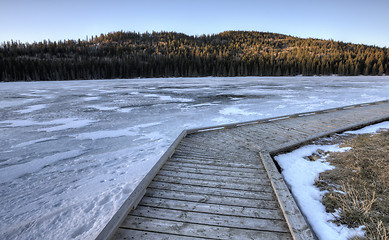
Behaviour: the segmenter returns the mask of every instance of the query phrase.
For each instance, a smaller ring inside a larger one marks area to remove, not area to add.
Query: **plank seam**
[[[190,180],[202,182],[208,184],[229,184],[241,187],[247,187],[245,186],[251,187],[252,182],[246,183],[230,182],[226,182],[220,183],[220,181],[212,180],[197,179],[191,178],[182,177],[166,176],[158,175],[153,179],[157,179],[155,181],[159,182],[172,183],[177,183],[177,181],[188,180]],[[270,187],[270,182],[266,183],[267,184],[260,182],[262,183],[257,183],[255,184],[259,187]],[[182,184],[192,185],[194,185],[189,183],[184,183]],[[169,178],[172,178],[172,180],[169,180]],[[265,174],[265,173],[266,172],[262,173]]]
[[[255,217],[251,216],[243,215],[227,214],[211,212],[200,211],[188,210],[183,210],[178,208],[174,208],[157,206],[152,206],[144,204],[139,204],[139,206],[154,208],[163,209],[173,210],[177,211],[190,212],[204,214],[209,214],[223,216],[233,216],[246,218],[257,219],[269,220],[276,221],[280,221],[284,222],[284,219],[276,218],[257,217],[256,215]],[[134,216],[138,216],[140,215],[136,215]],[[268,208],[267,210],[269,210]]]
[[[238,181],[240,180],[223,179],[224,182],[229,183],[235,183],[239,184],[240,183],[253,183],[252,181],[244,182]],[[263,179],[263,181],[267,181],[262,184],[262,182],[256,182],[256,184],[259,184],[263,186],[267,186],[270,185],[270,182],[268,182],[268,179]],[[158,173],[158,176],[169,177],[175,177],[177,176],[167,175],[162,173]],[[187,179],[199,180],[203,180],[205,179],[190,177],[184,177]],[[213,181],[217,182],[217,180],[212,180],[206,179],[206,181]],[[253,178],[255,179],[253,180],[259,180],[257,179]]]
[[[196,180],[200,180],[212,182],[220,182],[216,180],[211,180],[207,179],[205,180],[200,178],[186,177],[173,176],[169,175],[165,175],[158,173],[157,177],[158,176],[165,177],[179,178],[181,179]],[[257,184],[261,186],[270,186],[270,182],[266,181],[267,182],[259,182],[255,184]],[[226,183],[237,184],[241,184],[241,183],[234,181],[223,181]],[[263,174],[266,173],[264,170]],[[267,179],[262,179],[265,180],[269,180]],[[250,182],[248,183],[253,183],[251,182]]]
[[[222,186],[218,187],[214,187],[205,185],[194,184],[180,183],[169,182],[158,180],[153,180],[153,182],[165,183],[172,184],[180,185],[193,186],[203,186],[209,188],[214,188],[222,190],[225,189],[241,191],[249,192],[262,193],[270,193],[273,191],[265,191],[251,190],[239,189],[233,188],[229,188]],[[271,188],[270,184],[269,187],[270,188]]]
[[[199,238],[198,236],[188,235],[179,234],[173,233],[169,233],[158,231],[154,231],[150,229],[146,230],[133,228],[129,227],[121,226],[119,228],[127,230],[131,230],[140,231],[147,233],[148,232],[160,234],[174,235],[175,236],[186,237]],[[220,240],[216,238],[201,237],[203,239],[216,240]]]
[[[186,202],[197,203],[211,204],[225,206],[236,206],[252,208],[256,208],[260,210],[262,209],[267,210],[276,210],[279,208],[269,208],[271,207],[266,208],[260,207],[262,208],[258,208],[255,206],[246,204],[244,205],[236,205],[217,203],[212,203],[205,201],[198,201],[184,200],[176,198],[161,197],[153,196],[146,195],[147,197],[152,198],[169,200],[184,201]],[[271,203],[277,203],[277,201],[276,200],[272,200],[260,199],[256,201],[261,201]],[[228,197],[231,198],[238,198],[236,197]]]
[[[272,200],[274,199],[270,199],[256,198],[247,196],[243,197],[234,196],[228,195],[219,195],[206,193],[206,194],[207,195],[219,197],[230,197],[246,199],[259,200]],[[172,190],[170,191],[185,193],[201,194],[205,194],[205,193],[193,192],[184,191],[180,190]],[[170,190],[168,189],[152,187],[148,187],[151,189],[166,190]]]
[[[225,163],[227,164],[222,164],[222,162],[213,164],[207,163],[196,163],[199,164],[206,165],[215,166],[230,167],[228,162]],[[189,161],[180,161],[171,159],[169,162],[185,163],[194,163],[196,162],[190,162],[190,160],[191,159],[186,159],[184,160],[189,160]],[[236,168],[247,169],[245,168],[252,169],[259,169],[257,168],[253,166],[254,167],[237,167]],[[192,159],[196,161],[202,161],[200,160]],[[236,167],[233,167],[231,168],[235,168]],[[230,163],[233,164],[235,163]],[[262,169],[261,167],[260,169]]]
[[[172,169],[166,169],[162,168],[161,171],[177,173],[178,172],[183,173],[194,174],[198,174],[208,176],[212,176],[229,177],[234,177],[248,179],[259,179],[254,176],[242,176],[230,174],[216,174],[204,173],[198,172],[180,171],[176,171]]]
[[[232,229],[248,230],[252,231],[265,232],[284,233],[290,233],[286,231],[268,230],[261,230],[252,228],[238,227],[232,227],[228,226],[220,225],[205,223],[197,223],[189,221],[171,220],[171,219],[156,217],[151,217],[134,215],[134,217],[139,217],[151,219],[163,220],[168,221],[182,223],[187,223],[192,224],[209,226],[214,227],[220,227]],[[133,229],[138,230],[135,228],[130,228]],[[122,228],[126,226],[121,226]]]

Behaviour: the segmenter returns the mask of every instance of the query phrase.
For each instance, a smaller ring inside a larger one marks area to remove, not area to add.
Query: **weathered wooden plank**
[[[359,121],[358,117],[354,118],[345,112],[343,112],[343,114],[338,117],[335,116],[335,114],[325,114],[319,115],[315,118],[306,119],[307,124],[311,125],[313,127],[321,127],[325,129],[328,131],[330,130],[339,127],[336,125],[342,126],[347,125],[347,122],[352,119],[351,123],[352,122]]]
[[[214,156],[210,155],[207,156],[198,154],[185,154],[181,152],[175,152],[173,158],[182,159],[190,159],[205,160],[219,162],[243,163],[249,163],[253,164],[258,163],[258,160],[254,159],[250,153],[250,155],[246,154],[233,154],[235,153],[224,151],[226,152],[220,153],[214,153],[213,152]]]
[[[156,231],[165,233],[180,234],[185,236],[200,237],[206,236],[206,237],[214,239],[270,239],[268,240],[277,239],[291,239],[291,235],[287,233],[273,232],[265,232],[261,231],[251,230],[236,228],[230,228],[218,226],[214,226],[203,224],[196,224],[184,222],[172,221],[156,219],[141,217],[129,216],[123,223],[122,228],[126,228],[144,230]]]
[[[232,145],[237,143],[234,141],[230,143],[223,143],[215,144],[214,142],[210,143],[200,142],[202,143],[188,143],[190,142],[180,144],[177,148],[177,150],[196,150],[205,152],[214,151],[223,151],[227,150],[224,148],[223,150],[223,146],[225,146],[225,144],[230,144]]]
[[[309,227],[289,190],[286,185],[281,175],[278,171],[271,157],[268,153],[262,152],[260,156],[264,165],[266,169],[275,193],[279,202],[293,237],[293,238],[297,240],[302,239],[308,240],[309,239],[314,239],[314,236],[311,231]]]
[[[245,144],[247,147],[248,145],[248,141],[253,141],[248,136],[244,135],[235,129],[230,129],[227,133],[229,137],[234,139],[240,143],[241,144]],[[256,143],[260,146],[267,146],[272,143],[268,141],[267,141],[263,138],[262,138]]]
[[[244,148],[244,145],[242,145],[238,142],[233,142],[234,146],[233,146],[226,144],[223,147],[225,148],[218,150],[210,148],[209,150],[205,150],[194,148],[196,147],[190,148],[184,148],[176,149],[176,153],[179,154],[185,154],[194,155],[206,158],[217,158],[221,155],[219,154],[226,155],[226,153],[228,153],[233,156],[237,157],[238,156],[248,156],[252,155],[251,153],[247,151],[248,150]],[[227,148],[226,150],[226,146],[230,146]]]
[[[232,216],[237,216],[257,218],[270,219],[285,220],[281,210],[277,209],[262,209],[251,207],[247,207],[226,205],[207,203],[203,203],[184,201],[148,197],[144,197],[139,205],[140,206],[147,206],[163,208],[179,210],[186,210],[190,211],[207,213],[223,215]]]
[[[175,155],[168,161],[171,162],[177,162],[188,163],[205,165],[218,166],[226,167],[239,168],[245,169],[246,168],[258,169],[258,164],[256,164],[248,162],[237,162],[225,160],[211,160],[196,158],[185,157],[185,156],[180,157]]]
[[[201,138],[199,139],[187,141],[183,143],[179,147],[178,149],[192,148],[196,148],[202,150],[208,150],[223,151],[223,146],[227,145],[225,144],[231,144],[229,145],[234,146],[236,143],[234,139],[229,139],[229,141],[228,142],[224,142],[218,141],[214,139],[206,139],[208,140],[202,139]]]
[[[197,143],[197,144],[206,146],[207,145],[215,145],[216,147],[226,145],[224,144],[229,144],[233,145],[234,144],[234,140],[227,137],[226,136],[227,131],[214,131],[216,132],[198,133],[197,133],[190,138],[185,142]]]
[[[175,167],[167,165],[164,165],[162,169],[163,170],[173,171],[187,173],[194,173],[211,175],[218,176],[229,176],[251,178],[255,178],[261,175],[257,174],[259,173],[245,172],[234,171],[218,170],[202,168],[198,168],[180,167]]]
[[[179,155],[178,156],[182,155],[187,156],[191,156],[201,158],[215,159],[219,159],[218,154],[217,154],[213,152],[208,152],[207,154],[203,153],[199,153],[194,151],[195,150],[191,151],[187,150],[182,150],[176,149],[175,151],[175,155]]]
[[[308,137],[310,134],[307,133],[294,128],[288,128],[284,126],[284,125],[277,122],[278,123],[267,123],[268,126],[266,127],[273,128],[274,128],[277,133],[281,135],[281,134],[287,137],[288,138],[288,142],[295,141]]]
[[[264,143],[268,145],[272,145],[281,143],[283,141],[275,137],[273,133],[265,130],[261,128],[257,128],[256,131],[245,130],[246,127],[237,127],[239,128],[229,130],[229,133],[234,136],[239,136],[242,138],[241,139],[254,141],[258,143],[258,144],[262,144]]]
[[[366,116],[365,116],[358,114],[349,114],[345,115],[333,116],[333,117],[328,119],[327,123],[337,128],[358,122],[366,120]],[[371,113],[364,113],[365,114],[363,115],[368,114],[372,116],[374,116],[377,114]]]
[[[311,134],[323,131],[328,130],[328,128],[320,126],[315,126],[311,124],[315,122],[319,120],[318,119],[314,120],[309,120],[305,118],[301,117],[299,118],[292,118],[282,121],[276,122],[282,125],[287,125],[296,129],[300,131],[303,131],[311,135]]]
[[[272,122],[268,123],[266,123],[261,125],[261,128],[269,132],[273,132],[278,138],[283,138],[283,142],[289,141],[293,141],[297,139],[301,139],[302,136],[306,136],[306,134],[304,134],[293,132],[288,131],[283,128],[279,127],[276,123]]]
[[[219,176],[202,174],[190,173],[185,173],[173,171],[163,170],[162,170],[157,174],[164,176],[172,176],[185,177],[189,178],[215,181],[219,181],[244,184],[261,184],[263,183],[268,184],[269,179],[262,177],[264,176],[259,176],[255,178],[245,178],[241,177],[225,176]]]
[[[255,131],[247,131],[246,135],[240,137],[239,141],[244,142],[252,149],[258,151],[260,151],[264,149],[274,148],[279,145],[284,143],[288,140],[281,138],[272,132],[269,132],[259,128]],[[237,136],[235,133],[236,129],[234,129],[230,131],[231,137],[236,138]]]
[[[210,154],[211,154],[212,157],[214,157],[214,154],[217,153],[223,152],[223,150],[221,149],[210,148],[208,149],[200,147],[194,145],[190,146],[181,146],[175,150],[180,153],[185,153],[189,152],[193,154],[203,155],[206,156]]]
[[[183,154],[179,152],[175,152],[175,153],[172,158],[181,159],[195,159],[200,160],[217,161],[222,161],[231,160],[235,157],[232,157],[220,159],[220,157],[214,156],[210,157],[200,156],[193,156],[185,154]]]
[[[316,129],[312,130],[304,129],[300,128],[300,125],[295,123],[296,120],[292,118],[284,121],[278,121],[273,123],[278,125],[276,126],[280,126],[291,130],[297,132],[299,132],[306,135],[307,136],[305,137],[310,136],[316,132]]]
[[[207,194],[208,195],[222,196],[237,197],[254,199],[271,200],[275,199],[273,193],[265,192],[257,192],[241,190],[236,190],[230,189],[216,188],[200,186],[191,186],[179,184],[169,183],[163,183],[154,181],[150,183],[149,188],[176,191],[191,193]]]
[[[329,116],[325,116],[325,115],[318,119],[313,119],[307,122],[310,126],[320,129],[320,131],[328,131],[336,128],[336,122],[332,122],[332,118]]]
[[[313,135],[321,132],[325,132],[329,130],[330,130],[330,128],[314,124],[315,121],[307,121],[300,119],[299,120],[292,124],[294,124],[294,126],[299,126],[295,128],[300,130],[307,131],[311,131]]]
[[[252,129],[255,129],[255,131],[251,130],[252,131],[247,131],[246,135],[252,136],[258,138],[264,138],[271,141],[271,142],[275,142],[277,144],[287,141],[287,139],[280,138],[273,129],[268,129],[265,124],[260,124],[262,125],[257,125],[252,127]]]
[[[213,151],[222,151],[226,149],[224,148],[223,147],[227,144],[234,146],[235,143],[236,145],[236,141],[233,139],[231,139],[227,142],[221,142],[217,143],[210,141],[211,142],[206,142],[202,140],[199,139],[198,141],[188,141],[180,143],[180,145],[176,148],[179,149],[192,149],[194,148],[199,150],[208,151],[212,150]]]
[[[237,216],[230,216],[220,215],[216,213],[203,213],[185,210],[177,210],[145,206],[141,206],[134,210],[132,213],[133,216],[153,218],[157,218],[162,220],[166,220],[177,221],[196,224],[204,224],[214,226],[219,226],[233,228],[256,230],[262,231],[283,232],[287,233],[289,231],[287,225],[284,220],[274,219],[267,219],[247,217]]]
[[[133,229],[119,228],[113,238],[113,239],[122,240],[127,240],[131,239],[136,240],[161,240],[159,239],[168,240],[194,240],[213,239],[211,238],[207,238],[204,236],[200,238],[198,237],[190,237],[179,235],[172,233],[167,234],[148,231],[138,230]]]
[[[241,156],[234,154],[229,154],[229,152],[225,152],[222,154],[218,154],[219,157],[211,158],[194,156],[178,154],[173,155],[171,160],[176,161],[180,161],[185,162],[185,160],[197,160],[202,161],[206,164],[208,162],[219,163],[238,164],[251,165],[255,168],[260,162],[256,159],[249,155],[241,155]]]
[[[190,193],[180,192],[169,190],[151,189],[147,189],[145,196],[149,197],[169,199],[174,200],[178,200],[194,202],[201,203],[210,203],[214,204],[235,206],[248,207],[252,207],[260,209],[279,209],[278,203],[274,200],[252,199],[237,197],[219,196],[203,194],[195,193]]]
[[[218,166],[202,164],[198,164],[181,162],[175,161],[176,162],[171,161],[167,161],[164,166],[179,167],[195,168],[199,168],[201,165],[201,168],[206,169],[218,170],[219,169],[224,171],[241,172],[249,172],[259,174],[265,173],[265,171],[262,165],[263,164],[258,164],[258,168],[257,169],[251,168],[238,168],[222,166]]]
[[[284,124],[284,123],[289,122],[286,120],[284,121],[271,122],[262,124],[267,126],[270,128],[274,128],[278,130],[288,134],[291,138],[294,138],[294,136],[297,136],[299,139],[304,138],[310,135],[311,134],[302,131],[298,131],[295,127],[297,126],[293,126],[289,127]]]
[[[338,122],[328,121],[316,121],[312,123],[312,125],[317,126],[317,125],[320,126],[324,127],[327,131],[331,129],[334,129],[338,126],[336,126]]]
[[[214,181],[199,179],[190,179],[182,177],[168,176],[157,175],[154,179],[154,181],[181,184],[188,185],[201,186],[212,187],[221,188],[234,189],[252,191],[256,191],[265,192],[271,190],[270,182],[265,182],[269,184],[262,183],[260,184],[243,184],[227,182],[218,181]]]

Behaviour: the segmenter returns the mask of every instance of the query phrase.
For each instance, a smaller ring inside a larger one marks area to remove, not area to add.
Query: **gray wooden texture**
[[[174,146],[174,154],[162,163],[164,164],[151,178],[144,195],[137,207],[121,220],[121,224],[113,238],[118,239],[315,239],[299,210],[269,154],[273,154],[291,149],[315,138],[389,119],[389,102],[383,101],[364,105],[356,105],[342,108],[299,114],[272,119],[268,119],[187,131],[188,135],[181,135],[181,141]]]

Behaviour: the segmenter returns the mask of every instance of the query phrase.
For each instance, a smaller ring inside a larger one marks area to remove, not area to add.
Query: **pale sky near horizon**
[[[153,0],[133,1],[113,0],[107,1],[93,0],[34,0],[1,0],[0,9],[0,42],[13,40],[25,42],[41,41],[48,39],[55,41],[66,39],[84,39],[89,36],[122,30],[139,32],[154,31],[174,31],[192,35],[196,35],[217,33],[229,30],[245,30],[262,31],[286,34],[305,38],[309,37],[372,45],[383,47],[389,47],[389,29],[388,25],[389,7],[389,0],[328,0],[324,1],[310,0],[287,1],[283,0],[274,1],[270,0],[234,0],[198,0],[194,1],[180,0]]]

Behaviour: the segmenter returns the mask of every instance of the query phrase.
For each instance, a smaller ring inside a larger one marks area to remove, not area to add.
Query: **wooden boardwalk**
[[[99,236],[98,239],[240,239],[315,239],[272,160],[271,155],[294,148],[316,138],[349,129],[353,129],[389,119],[389,101],[372,103],[269,119],[184,131],[138,187]]]

